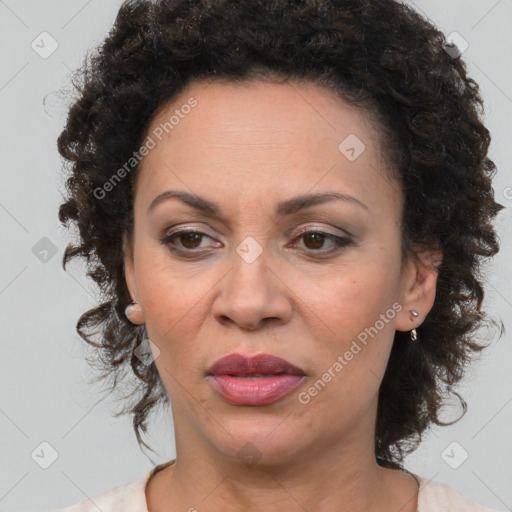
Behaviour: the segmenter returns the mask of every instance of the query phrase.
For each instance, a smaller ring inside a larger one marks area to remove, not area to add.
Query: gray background
[[[60,159],[55,145],[67,112],[55,93],[68,82],[69,72],[79,64],[86,50],[102,41],[117,12],[120,0],[55,0],[48,2],[0,0],[0,31],[2,63],[0,68],[1,156],[0,222],[2,237],[0,288],[1,335],[0,381],[1,391],[0,418],[0,511],[47,511],[93,496],[105,490],[142,477],[154,464],[174,458],[172,421],[168,415],[155,422],[149,440],[158,453],[151,462],[139,449],[128,417],[112,419],[113,402],[100,399],[99,388],[87,384],[92,372],[84,361],[86,349],[74,329],[79,315],[96,303],[92,284],[85,279],[83,266],[73,262],[66,273],[61,269],[61,258],[69,236],[58,223],[57,212],[62,184],[59,177]],[[455,30],[470,44],[464,55],[471,76],[480,84],[486,104],[486,123],[493,137],[490,155],[500,169],[494,182],[498,201],[507,207],[497,219],[503,249],[487,270],[488,282],[486,304],[493,315],[503,318],[507,330],[501,341],[485,352],[469,373],[461,392],[470,405],[467,415],[453,426],[433,430],[416,453],[408,459],[407,468],[425,477],[445,482],[471,498],[497,510],[512,510],[512,395],[510,318],[512,311],[511,271],[505,264],[512,256],[511,218],[512,204],[511,145],[512,89],[512,0],[423,0],[415,4],[448,35]],[[52,448],[58,457],[46,470],[39,466],[52,462]],[[40,54],[52,49],[52,43],[59,46],[50,56]],[[46,30],[56,42],[40,34]],[[481,336],[493,336],[492,328]]]

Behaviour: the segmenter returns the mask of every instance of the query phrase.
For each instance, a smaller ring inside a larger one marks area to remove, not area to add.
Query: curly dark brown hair
[[[475,334],[487,317],[483,310],[483,261],[499,252],[499,242],[491,221],[503,207],[495,201],[491,182],[497,168],[487,156],[491,136],[481,120],[483,105],[478,86],[467,74],[466,65],[453,47],[446,47],[444,34],[414,9],[395,0],[166,0],[124,2],[111,30],[102,44],[87,56],[75,76],[76,97],[71,105],[66,125],[58,140],[58,149],[65,161],[67,195],[58,212],[61,223],[77,226],[77,241],[65,249],[63,267],[76,256],[87,260],[87,274],[101,290],[101,305],[82,314],[76,326],[81,337],[96,349],[91,363],[100,365],[100,379],[111,380],[111,391],[120,386],[117,379],[131,370],[136,376],[128,407],[117,414],[133,414],[133,426],[140,446],[147,427],[148,414],[156,405],[170,401],[154,364],[145,365],[133,354],[143,338],[143,329],[129,323],[123,312],[130,299],[124,276],[122,244],[125,234],[130,241],[133,230],[133,202],[137,167],[102,198],[97,193],[141,146],[155,112],[195,80],[245,81],[255,79],[308,80],[337,92],[340,98],[359,106],[378,122],[382,141],[405,199],[402,217],[402,247],[404,255],[421,246],[437,246],[442,252],[435,304],[418,330],[418,342],[410,344],[408,333],[396,331],[388,366],[380,387],[374,450],[380,465],[401,469],[405,456],[416,448],[425,430],[433,424],[444,425],[439,415],[445,397],[456,395],[466,412],[466,403],[454,390],[474,354],[486,346]]]

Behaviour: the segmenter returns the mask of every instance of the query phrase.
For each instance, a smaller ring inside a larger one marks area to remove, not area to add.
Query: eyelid
[[[208,235],[211,239],[214,236],[203,226],[195,226],[187,224],[188,225],[177,225],[167,229],[165,232],[165,236],[171,236],[176,233],[185,231],[186,232],[199,232]]]
[[[352,238],[353,236],[351,233],[344,229],[337,227],[333,228],[339,231],[337,232],[332,232],[327,230],[326,226],[314,226],[308,225],[310,226],[305,226],[300,228],[296,236],[299,236],[305,233],[312,231],[312,232],[319,231],[323,233],[332,235],[333,236],[339,236],[343,237],[344,236]]]
[[[285,236],[288,237],[293,236],[294,238],[311,231],[320,231],[326,234],[330,234],[333,236],[341,236],[354,237],[351,233],[344,229],[339,227],[329,226],[332,228],[338,230],[338,232],[334,232],[326,231],[327,227],[325,226],[311,225],[301,226],[298,231],[294,233],[294,227],[286,231]],[[216,237],[211,233],[209,233],[207,229],[202,226],[196,226],[188,224],[186,225],[178,225],[170,228],[165,231],[165,236],[171,236],[176,233],[184,231],[197,232],[201,232],[212,238]]]

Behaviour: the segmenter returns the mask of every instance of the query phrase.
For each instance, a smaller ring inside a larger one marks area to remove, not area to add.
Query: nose
[[[245,330],[255,330],[271,323],[278,325],[287,323],[291,318],[293,310],[293,304],[290,298],[292,292],[288,286],[270,266],[265,249],[251,264],[235,253],[233,257],[233,266],[221,282],[222,290],[212,306],[214,317],[220,322],[226,325],[232,323]]]

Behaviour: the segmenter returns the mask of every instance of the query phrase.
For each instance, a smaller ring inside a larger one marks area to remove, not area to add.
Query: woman
[[[83,68],[81,90],[58,142],[61,155],[69,161],[68,196],[60,209],[60,221],[78,226],[79,240],[65,250],[64,265],[75,256],[87,259],[89,274],[105,293],[105,303],[81,316],[76,328],[84,339],[99,349],[106,379],[120,375],[128,365],[141,383],[143,393],[128,407],[140,445],[150,411],[159,403],[171,403],[176,441],[176,459],[157,467],[141,479],[63,510],[141,511],[246,510],[384,511],[489,510],[444,485],[406,471],[402,463],[431,424],[442,424],[438,417],[444,397],[451,395],[473,353],[483,348],[473,337],[484,318],[479,270],[483,261],[499,251],[492,220],[502,207],[494,199],[491,181],[496,166],[486,156],[491,137],[481,121],[479,91],[460,58],[438,30],[410,8],[393,0],[234,1],[125,2],[106,41]]]

